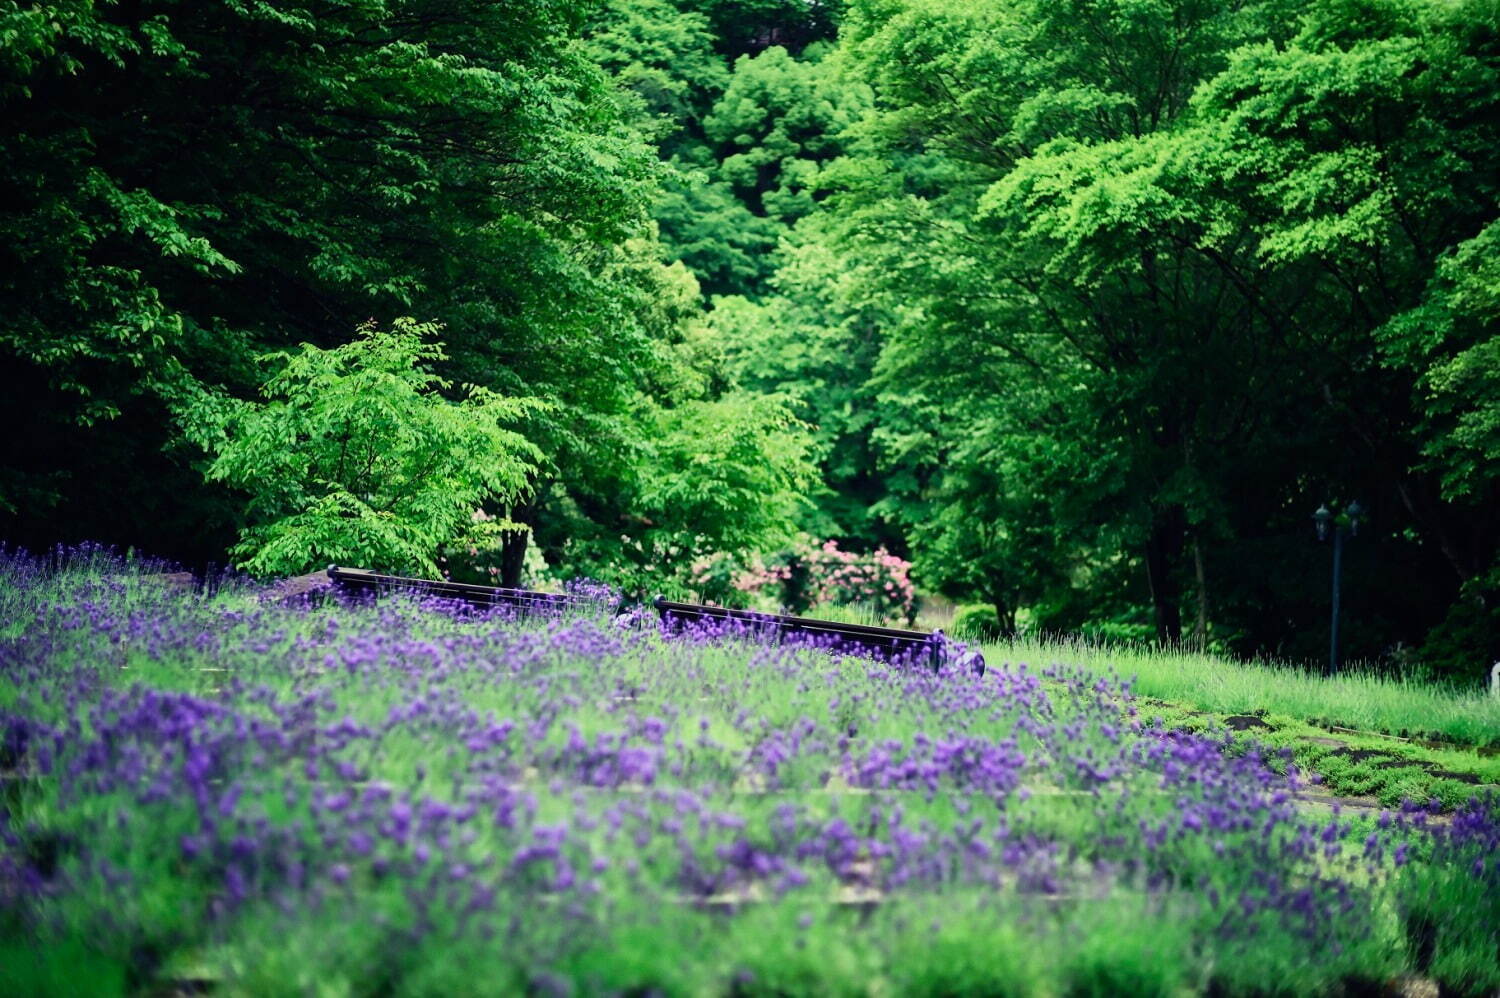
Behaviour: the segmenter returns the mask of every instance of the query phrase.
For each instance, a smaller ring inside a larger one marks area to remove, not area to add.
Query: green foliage
[[[536,400],[507,398],[477,386],[467,386],[464,399],[451,403],[438,393],[452,386],[431,372],[445,357],[434,324],[401,319],[387,331],[366,324],[354,341],[329,351],[306,345],[295,355],[277,355],[283,368],[265,383],[262,403],[202,398],[182,416],[214,456],[206,475],[249,493],[246,527],[233,553],[243,568],[258,575],[297,574],[332,562],[395,572],[435,575],[438,547],[463,532],[482,501],[514,502],[526,492],[542,453],[508,425],[545,407]]]
[[[1500,222],[1491,222],[1473,238],[1450,248],[1439,260],[1421,305],[1391,319],[1379,333],[1389,366],[1418,370],[1416,407],[1423,418],[1424,451],[1430,468],[1438,473],[1447,498],[1474,502],[1494,495],[1500,479]]]
[[[873,304],[861,303],[844,256],[828,244],[823,215],[815,214],[802,221],[782,243],[772,294],[755,301],[739,295],[716,298],[707,322],[724,345],[727,367],[735,381],[753,390],[784,394],[797,400],[799,415],[813,427],[820,456],[822,480],[828,487],[813,498],[817,506],[805,520],[809,534],[850,542],[855,548],[904,547],[905,535],[875,508],[888,491],[886,477],[880,473],[873,438],[882,424],[899,416],[894,406],[883,406],[870,382],[882,343],[880,332],[888,313]]]
[[[1191,133],[1213,151],[1200,162],[1206,169],[1228,167],[1236,178],[1226,191],[1258,225],[1260,270],[1274,274],[1322,275],[1316,284],[1301,276],[1308,307],[1279,306],[1288,319],[1316,331],[1319,344],[1347,361],[1343,371],[1326,376],[1321,387],[1325,402],[1380,467],[1379,483],[1398,498],[1412,535],[1445,563],[1449,601],[1483,604],[1500,571],[1500,536],[1494,511],[1500,496],[1495,470],[1500,447],[1493,396],[1495,223],[1500,195],[1489,152],[1499,140],[1500,70],[1495,53],[1493,2],[1438,6],[1393,2],[1317,5],[1300,21],[1300,30],[1283,50],[1247,46],[1196,100],[1200,120]],[[1500,654],[1492,620],[1489,634],[1462,653],[1430,658],[1430,665],[1453,674],[1473,673]]]
[[[693,163],[679,163],[676,175],[665,183],[655,211],[670,252],[694,270],[705,290],[713,294],[756,292],[762,290],[773,268],[771,259],[780,231],[774,220],[755,215],[725,183],[711,179],[710,168]]]
[[[984,642],[995,642],[1003,639],[1004,635],[1000,620],[994,607],[985,605],[966,605],[958,608],[948,629],[950,635],[964,640]]]
[[[601,10],[586,46],[599,65],[606,69],[633,100],[635,113],[644,119],[647,129],[668,149],[677,133],[688,127],[710,104],[728,80],[728,71],[722,59],[713,50],[714,36],[704,15],[680,10],[669,0],[614,0]]]
[[[653,357],[647,337],[656,258],[645,214],[654,170],[648,146],[622,117],[611,83],[577,44],[588,3],[513,4],[339,0],[309,9],[233,3],[107,2],[5,7],[0,35],[1,177],[12,205],[0,221],[0,397],[19,400],[8,416],[22,440],[0,486],[15,513],[2,529],[42,545],[92,524],[106,540],[152,541],[104,504],[133,486],[130,470],[167,455],[177,481],[194,473],[163,408],[209,386],[248,396],[259,382],[254,357],[304,341],[326,348],[347,340],[349,322],[363,315],[421,314],[450,329],[445,375],[511,395],[547,396],[555,405],[532,413],[531,434],[565,474],[593,459],[594,427],[624,413]],[[185,487],[160,500],[154,535],[170,550],[178,533],[221,513],[208,489]],[[87,435],[69,430],[79,419],[95,426]]]
[[[1055,603],[1127,552],[1145,564],[1161,640],[1175,641],[1181,634],[1179,560],[1188,539],[1198,540],[1222,505],[1212,486],[1212,456],[1235,430],[1234,414],[1270,385],[1228,377],[1265,339],[1253,322],[1225,327],[1219,300],[1233,285],[1190,249],[1206,224],[1152,191],[1162,145],[1150,132],[1180,117],[1195,83],[1223,60],[1222,47],[1264,25],[1259,7],[1237,12],[1215,5],[1030,5],[1003,9],[939,3],[855,6],[848,38],[857,70],[875,85],[880,112],[862,125],[865,138],[835,234],[847,254],[859,254],[867,293],[884,299],[894,317],[876,381],[904,412],[877,431],[887,462],[908,472],[884,507],[907,525],[926,578],[958,595],[985,597],[1007,627],[1021,604]],[[1169,38],[1179,57],[1166,62],[1136,40]],[[1272,352],[1258,366],[1268,378],[1286,362]]]
[[[821,177],[822,167],[839,152],[839,135],[869,106],[868,88],[844,85],[838,78],[837,62],[819,45],[794,58],[782,47],[771,47],[753,57],[739,57],[726,88],[702,123],[706,138],[718,155],[718,175],[749,205],[752,213],[790,223],[810,213],[820,192],[827,192]]]
[[[959,598],[991,601],[1002,623],[1023,608],[1046,630],[1138,616],[1132,607],[1149,607],[1157,641],[1200,644],[1230,634],[1242,651],[1275,646],[1316,653],[1318,591],[1269,580],[1311,573],[1305,514],[1330,497],[1356,492],[1377,510],[1378,533],[1362,538],[1359,653],[1376,654],[1431,627],[1463,586],[1477,597],[1496,559],[1493,416],[1485,404],[1493,307],[1484,260],[1498,198],[1483,150],[1494,148],[1493,116],[1472,113],[1499,100],[1487,1],[1440,8],[1399,2],[1321,3],[1294,9],[1282,3],[965,4],[940,0],[866,0],[852,4],[840,40],[846,79],[873,88],[873,110],[844,131],[845,158],[825,171],[837,192],[816,236],[843,264],[835,294],[878,318],[879,359],[865,385],[878,396],[874,432],[887,493],[872,508],[903,528],[924,581]],[[1429,579],[1436,599],[1420,607],[1393,594],[1413,571]]]
[[[733,392],[713,400],[688,400],[666,408],[643,402],[637,414],[641,426],[627,474],[613,496],[618,534],[590,534],[583,523],[575,523],[562,545],[561,557],[573,572],[615,582],[632,591],[686,587],[695,561],[714,551],[767,551],[789,541],[815,475],[808,436],[780,398]]]
[[[732,57],[758,50],[768,45],[783,45],[796,52],[811,42],[832,40],[838,26],[844,5],[843,0],[679,0],[682,8],[706,15],[716,37],[719,50]]]
[[[777,539],[795,513],[811,481],[806,439],[780,399],[740,394],[713,401],[693,402],[654,412],[638,507],[651,524],[645,542],[666,551],[678,548],[682,538],[696,532],[711,549],[757,548]]]
[[[656,208],[668,248],[692,268],[710,294],[764,295],[775,266],[774,252],[791,224],[808,215],[831,188],[824,173],[842,150],[841,135],[864,111],[870,102],[869,89],[843,80],[836,52],[823,45],[811,46],[797,58],[778,45],[738,58],[714,102],[697,121],[694,140],[666,144],[676,175],[666,186]]]
[[[35,546],[93,536],[205,562],[217,556],[244,518],[228,479],[211,480],[171,414],[210,395],[247,399],[263,381],[257,358],[304,342],[337,349],[357,316],[419,314],[445,326],[449,350],[432,375],[546,403],[517,417],[536,471],[499,521],[444,538],[451,572],[584,574],[686,587],[695,559],[746,567],[798,531],[911,560],[917,583],[963,603],[985,602],[1006,634],[1016,625],[1304,659],[1324,654],[1328,553],[1312,544],[1306,516],[1321,503],[1359,497],[1373,517],[1345,557],[1345,652],[1466,679],[1500,654],[1500,349],[1496,345],[1500,188],[1493,166],[1500,96],[1496,0],[1134,0],[568,1],[536,5],[335,0],[316,9],[104,0],[0,9],[0,178],[13,202],[0,225],[0,420],[12,428],[0,470],[0,535]],[[331,523],[369,519],[346,503],[325,508]]]

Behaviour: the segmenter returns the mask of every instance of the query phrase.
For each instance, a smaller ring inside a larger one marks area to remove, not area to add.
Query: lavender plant
[[[86,971],[99,989],[137,992],[196,985],[242,991],[809,993],[814,992],[1319,992],[1427,973],[1459,993],[1494,988],[1500,816],[1492,800],[1440,815],[1418,805],[1367,819],[1309,806],[1295,766],[1252,745],[1173,730],[1142,714],[1129,682],[1058,664],[992,666],[984,675],[848,657],[722,627],[665,635],[646,617],[616,622],[604,611],[541,621],[408,596],[371,603],[273,599],[274,591],[229,579],[212,593],[163,586],[151,573],[88,550],[52,566],[12,553],[0,564],[0,936],[8,987],[74,991]]]

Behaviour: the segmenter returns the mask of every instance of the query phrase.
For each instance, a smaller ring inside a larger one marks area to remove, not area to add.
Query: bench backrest
[[[342,590],[350,594],[404,592],[456,600],[478,607],[507,606],[526,613],[556,616],[570,609],[582,609],[595,605],[587,597],[518,589],[395,576],[359,569],[330,566],[327,571],[328,578]]]
[[[769,614],[673,601],[658,596],[652,603],[669,629],[710,628],[716,625],[757,633],[780,640],[791,639],[797,643],[847,654],[857,654],[893,661],[925,665],[935,669],[961,655],[967,665],[982,675],[985,667],[982,655],[951,642],[940,630],[932,632],[839,622],[780,614]]]

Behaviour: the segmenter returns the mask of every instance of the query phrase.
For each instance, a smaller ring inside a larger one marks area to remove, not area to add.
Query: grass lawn
[[[1464,690],[1382,676],[1356,667],[1329,677],[1289,665],[1237,663],[1208,655],[1106,648],[1080,643],[1020,644],[988,648],[1003,660],[1066,660],[1102,673],[1111,671],[1134,679],[1135,693],[1227,714],[1272,713],[1332,725],[1420,739],[1443,740],[1470,746],[1500,746],[1500,699],[1479,686]]]
[[[663,639],[647,617],[625,627],[601,614],[521,623],[401,598],[370,605],[280,605],[245,587],[206,597],[173,589],[109,560],[82,555],[60,574],[13,558],[0,571],[0,990],[6,993],[441,994],[465,993],[870,994],[1335,994],[1423,979],[1463,995],[1500,987],[1500,807],[1493,798],[1338,811],[1310,800],[1301,741],[1315,688],[1286,675],[1276,701],[1171,699],[1140,668],[1058,650],[992,649],[987,674],[943,673],[726,639]],[[1356,687],[1346,686],[1315,716],[1337,720]],[[1254,709],[1264,725],[1226,731],[1222,720]],[[1140,673],[1134,689],[1105,673]],[[1249,674],[1223,687],[1251,689]]]
[[[1299,767],[1317,773],[1330,793],[1371,796],[1390,806],[1405,798],[1425,800],[1435,797],[1451,808],[1481,789],[1500,785],[1500,699],[1485,691],[1415,683],[1354,669],[1329,678],[1287,665],[1238,663],[1204,655],[1106,648],[1066,642],[998,645],[986,647],[987,658],[999,662],[1074,662],[1095,674],[1129,678],[1143,715],[1161,717],[1174,727],[1200,731],[1230,730],[1261,744],[1291,750]]]

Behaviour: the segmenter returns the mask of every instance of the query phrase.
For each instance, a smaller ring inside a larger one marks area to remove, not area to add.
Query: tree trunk
[[[527,547],[530,537],[530,530],[520,530],[504,533],[501,538],[501,546],[499,582],[501,586],[514,588],[520,586]],[[537,507],[534,502],[517,505],[511,512],[510,518],[516,522],[525,524],[529,527],[536,523]]]
[[[1201,542],[1195,537],[1192,543],[1197,594],[1197,615],[1193,637],[1194,650],[1201,654],[1206,651],[1208,623],[1208,600],[1206,588],[1205,568]]]
[[[501,586],[515,588],[520,586],[529,536],[529,531],[514,531],[502,535],[499,580]]]
[[[1180,604],[1180,587],[1175,570],[1183,549],[1185,538],[1185,513],[1181,505],[1173,504],[1153,510],[1152,521],[1145,548],[1145,557],[1148,585],[1152,601],[1158,643],[1174,647],[1181,643],[1182,627]]]
[[[1010,598],[1010,589],[1006,585],[1006,572],[991,570],[986,573],[989,591],[989,599],[995,611],[1001,638],[1007,641],[1013,640],[1016,635],[1016,612],[1015,601]]]
[[[1005,598],[998,596],[992,599],[992,604],[995,610],[1002,640],[1011,641],[1016,637],[1016,611]]]

